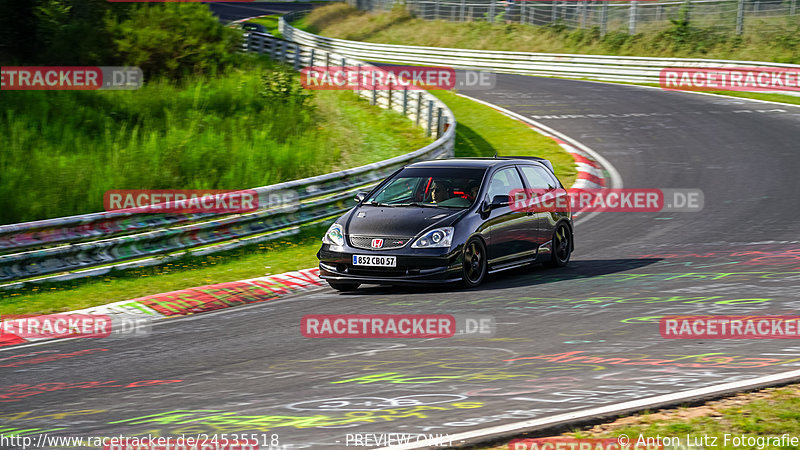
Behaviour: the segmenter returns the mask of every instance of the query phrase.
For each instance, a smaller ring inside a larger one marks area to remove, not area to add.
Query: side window
[[[495,196],[500,195],[508,196],[513,189],[522,189],[523,185],[522,181],[514,167],[510,167],[496,172],[491,178],[487,195],[487,200],[491,201]]]
[[[554,176],[547,171],[547,170],[540,167],[532,166],[520,166],[521,169],[528,183],[528,186],[534,189],[539,189],[548,190],[558,188],[558,183]]]

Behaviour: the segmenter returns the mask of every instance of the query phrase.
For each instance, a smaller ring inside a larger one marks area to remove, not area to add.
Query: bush
[[[118,23],[111,18],[106,25],[112,30],[117,54],[124,63],[140,67],[147,77],[164,75],[175,80],[189,75],[212,74],[222,71],[231,66],[236,58],[235,52],[242,36],[234,30],[223,27],[211,13],[206,5],[175,3],[153,5],[145,3],[137,6],[129,18]]]
[[[269,104],[274,104],[285,105],[302,108],[308,108],[312,99],[312,94],[299,83],[295,79],[295,75],[287,68],[283,66],[277,66],[275,70],[269,71],[262,75],[260,95]]]

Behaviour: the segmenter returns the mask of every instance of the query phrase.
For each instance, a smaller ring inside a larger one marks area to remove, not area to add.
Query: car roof
[[[535,159],[520,159],[507,157],[489,158],[458,158],[431,160],[413,163],[407,166],[410,168],[491,168],[502,164],[515,163],[515,164],[537,162]]]

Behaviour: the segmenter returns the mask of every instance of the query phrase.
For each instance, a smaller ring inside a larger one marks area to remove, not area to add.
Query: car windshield
[[[409,206],[461,208],[469,208],[474,202],[486,170],[482,168],[406,168],[397,174],[385,185],[379,190],[372,194],[364,203],[369,204],[403,207]]]

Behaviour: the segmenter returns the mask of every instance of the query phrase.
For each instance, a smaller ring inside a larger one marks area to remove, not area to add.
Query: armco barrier
[[[224,243],[201,251],[205,253],[232,248],[228,242],[258,235],[279,237],[287,234],[269,232],[316,221],[339,214],[350,208],[355,191],[367,189],[399,168],[415,161],[453,156],[456,120],[447,106],[427,92],[414,92],[414,100],[419,102],[420,108],[407,108],[409,92],[389,92],[357,91],[377,106],[398,110],[437,138],[434,142],[413,152],[383,161],[333,173],[257,188],[261,205],[267,205],[269,194],[292,191],[299,203],[272,208],[264,208],[248,214],[161,214],[118,211],[90,214],[0,226],[0,278],[0,282],[42,276],[60,272],[80,270],[102,265],[103,269],[82,271],[83,275],[67,274],[47,279],[67,279],[104,274],[113,267],[130,267],[132,263],[116,264],[134,259],[164,255],[216,243]],[[325,61],[353,65],[370,66],[364,62],[279,39],[260,33],[245,33],[243,50],[262,54],[291,65],[296,69]]]
[[[302,11],[282,17],[279,26],[285,38],[298,44],[316,48],[320,51],[336,52],[347,57],[379,62],[419,65],[446,66],[463,69],[488,70],[492,72],[588,79],[602,81],[616,81],[640,83],[659,83],[660,70],[667,67],[701,67],[714,68],[737,67],[761,67],[800,68],[800,65],[764,62],[702,59],[608,56],[601,55],[555,54],[410,46],[370,43],[330,38],[312,34],[290,26],[286,23],[308,12]]]

